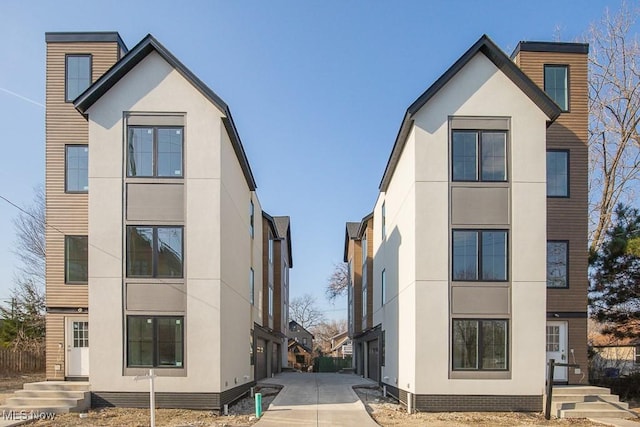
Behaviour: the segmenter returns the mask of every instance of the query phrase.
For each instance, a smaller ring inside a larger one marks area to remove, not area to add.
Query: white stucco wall
[[[401,243],[396,261],[388,243],[376,246],[381,251],[376,256],[375,278],[386,265],[387,271],[387,299],[392,298],[390,271],[398,265],[401,296],[398,307],[387,307],[375,315],[374,324],[382,320],[387,335],[386,366],[382,374],[391,377],[386,383],[394,385],[391,370],[399,370],[399,388],[420,394],[484,394],[539,395],[543,392],[545,369],[546,229],[546,144],[546,117],[533,102],[482,54],[478,54],[455,76],[416,114],[413,128],[386,194],[381,194],[376,205],[376,215],[380,215],[381,200],[386,200],[387,233],[399,232]],[[498,116],[511,118],[510,147],[511,219],[510,246],[511,294],[510,348],[511,379],[450,379],[451,350],[449,312],[449,155],[448,116]],[[404,341],[415,342],[415,351],[408,352],[411,346]],[[405,252],[405,244],[415,251],[409,254]],[[399,333],[395,338],[396,320]]]
[[[92,389],[98,391],[147,391],[148,384],[123,375],[124,340],[123,293],[123,192],[124,140],[126,133],[122,117],[124,111],[185,113],[184,155],[185,159],[185,194],[184,265],[186,297],[185,330],[185,377],[162,377],[157,380],[156,391],[214,392],[233,386],[233,378],[249,374],[249,350],[250,311],[248,300],[248,282],[250,259],[250,246],[248,228],[248,205],[250,194],[244,177],[237,177],[237,158],[229,156],[229,142],[221,121],[222,113],[208,100],[156,53],[151,53],[89,109],[89,133],[91,141],[89,164],[89,273],[90,379]],[[221,358],[221,347],[227,352],[241,348],[246,357],[230,360]],[[261,283],[261,269],[258,265],[256,272],[256,284]],[[233,238],[231,233],[246,235],[247,239]],[[256,202],[256,218],[260,219],[260,206]],[[233,319],[222,319],[222,310]],[[224,337],[220,334],[222,328],[229,328]],[[261,236],[257,219],[256,235]],[[229,265],[221,270],[221,261]],[[221,169],[221,158],[227,166]]]

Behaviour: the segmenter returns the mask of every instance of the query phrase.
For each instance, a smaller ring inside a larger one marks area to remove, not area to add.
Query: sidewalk
[[[368,414],[364,406],[352,388],[355,385],[375,385],[376,383],[352,374],[322,373],[308,373],[286,372],[274,378],[264,379],[265,383],[279,384],[284,386],[262,417],[254,426],[261,427],[300,426],[341,426],[376,427],[377,425]]]

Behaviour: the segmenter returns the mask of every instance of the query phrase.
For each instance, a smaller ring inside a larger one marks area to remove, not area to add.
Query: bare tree
[[[638,8],[630,9],[624,2],[619,11],[613,16],[607,10],[600,22],[591,25],[587,38],[590,45],[589,68],[589,103],[590,207],[590,250],[594,254],[602,243],[606,231],[611,225],[613,212],[618,203],[629,204],[634,200],[633,187],[637,182],[640,170],[640,153],[638,127],[640,120],[640,47],[637,34],[632,34],[634,24],[638,15]]]
[[[350,281],[348,264],[343,262],[334,264],[334,269],[328,280],[326,291],[327,298],[333,302],[336,298],[345,294],[348,291],[349,279]]]
[[[314,342],[316,349],[319,349],[322,354],[328,354],[331,350],[331,340],[334,336],[347,331],[347,321],[343,319],[339,320],[332,319],[321,323],[312,329],[312,332],[315,338]]]
[[[43,187],[39,186],[34,189],[34,199],[32,205],[22,210],[14,220],[17,239],[15,245],[14,251],[19,261],[10,298],[7,305],[0,307],[0,316],[3,320],[0,332],[0,340],[15,349],[38,350],[44,345],[45,323],[45,294],[44,290],[46,249],[45,244],[45,199]]]
[[[291,300],[289,308],[289,318],[295,321],[305,329],[310,330],[319,324],[324,321],[324,315],[317,307],[317,301],[315,297],[309,294],[306,294],[300,297],[297,297]]]

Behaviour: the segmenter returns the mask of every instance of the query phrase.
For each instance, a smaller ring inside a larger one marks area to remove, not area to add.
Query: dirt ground
[[[0,405],[4,404],[6,399],[13,394],[14,391],[22,389],[24,383],[45,381],[45,373],[33,373],[35,374],[9,375],[4,375],[0,376]]]
[[[602,424],[595,423],[585,419],[554,419],[547,421],[542,413],[480,412],[423,413],[408,414],[405,408],[400,405],[392,397],[384,398],[381,389],[357,388],[355,390],[369,413],[376,422],[383,427],[392,426],[421,426],[425,425],[439,427],[494,426],[566,426],[578,427],[597,426],[602,427]]]

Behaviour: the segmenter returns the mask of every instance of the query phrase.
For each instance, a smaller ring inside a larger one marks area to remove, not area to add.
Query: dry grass
[[[4,404],[7,398],[11,396],[14,391],[22,389],[24,383],[36,382],[45,380],[45,373],[32,373],[30,374],[20,374],[4,375],[0,376],[0,405]]]
[[[393,398],[384,398],[380,389],[356,388],[355,390],[369,413],[376,422],[383,427],[392,426],[422,426],[426,425],[439,427],[494,426],[520,426],[524,425],[535,426],[566,426],[581,427],[602,426],[602,424],[592,422],[585,419],[554,419],[547,421],[541,413],[491,412],[462,412],[440,413],[428,413],[424,412],[412,414],[408,414],[405,408],[400,405]]]

